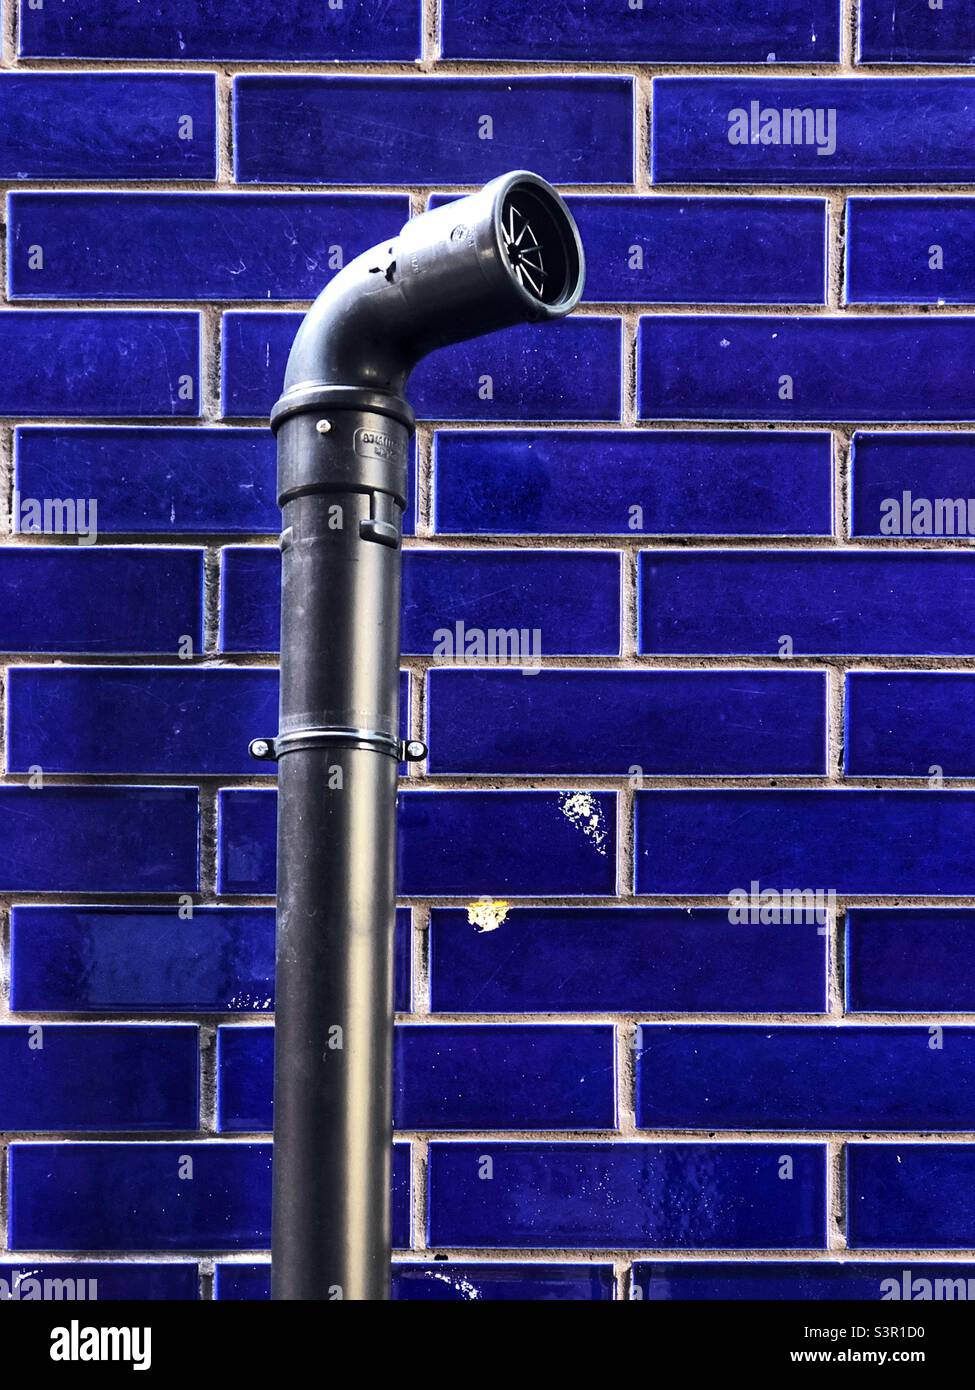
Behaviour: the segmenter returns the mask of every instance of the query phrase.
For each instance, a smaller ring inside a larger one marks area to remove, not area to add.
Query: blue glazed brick
[[[574,195],[566,199],[578,224],[587,259],[583,303],[618,303],[823,304],[826,287],[826,203],[820,199],[747,198],[694,196]],[[427,201],[432,208],[446,204],[461,195],[432,194]]]
[[[823,1012],[826,1005],[826,941],[814,931],[786,931],[781,925],[732,925],[727,910],[652,908],[509,908],[496,931],[477,928],[476,915],[460,908],[433,908],[430,921],[432,1010],[445,1013],[764,1012]]]
[[[110,787],[49,785],[42,787],[0,786],[0,817],[6,829],[0,857],[0,891],[18,892],[176,893],[197,891],[198,883],[198,794],[196,789],[169,787]]]
[[[240,1263],[228,1261],[216,1261],[214,1269],[214,1299],[222,1301],[270,1301],[271,1269],[270,1261],[255,1263]]]
[[[819,552],[779,551],[775,553],[660,551],[643,553],[640,558],[640,650],[647,653],[714,654],[775,654],[785,649],[782,639],[791,638],[791,655],[830,653],[965,655],[975,652],[975,620],[964,597],[975,563],[970,556],[943,552]]]
[[[764,888],[834,891],[838,894],[951,896],[975,893],[975,869],[970,848],[975,829],[975,794],[963,791],[702,791],[638,791],[636,814],[636,892],[643,894],[727,894],[738,888],[747,893],[753,879]],[[814,928],[781,927],[789,932]]]
[[[614,1030],[610,1025],[448,1024],[402,1025],[396,1030],[394,1124],[402,1130],[588,1130],[616,1128]]]
[[[845,298],[849,303],[932,303],[963,304],[975,302],[975,255],[971,246],[975,227],[975,199],[906,197],[902,198],[858,197],[847,201]]]
[[[273,1125],[273,1085],[274,1031],[272,1027],[257,1026],[253,1027],[220,1027],[217,1031],[217,1127],[220,1132],[269,1132]]]
[[[440,792],[404,792],[400,801],[398,855],[399,891],[405,895],[600,896],[616,894],[616,793],[582,791]]]
[[[825,1244],[825,1147],[812,1144],[570,1144],[441,1142],[430,1145],[428,1239],[431,1247],[528,1248],[823,1248]],[[792,1158],[792,1178],[782,1179],[782,1158]],[[484,1179],[486,1157],[492,1161],[492,1179]]]
[[[539,657],[560,654],[618,655],[620,647],[620,558],[617,552],[516,550],[510,551],[439,551],[414,549],[404,552],[403,574],[402,645],[406,654],[465,653],[480,631],[486,644],[488,631],[519,630],[519,652],[537,667]],[[257,652],[275,651],[279,644],[280,553],[274,548],[230,547],[224,550],[220,645],[224,651]]]
[[[421,1264],[396,1263],[393,1269],[393,1300],[401,1301],[613,1301],[615,1292],[615,1282],[611,1264],[530,1263],[505,1263],[437,1261]]]
[[[278,535],[282,524],[276,498],[276,454],[274,436],[265,428],[210,428],[102,426],[20,426],[14,431],[15,485],[20,505],[14,508],[14,530],[29,528],[33,514],[26,500],[48,498],[97,499],[98,534],[121,533],[208,534],[213,532]],[[414,527],[416,444],[411,444],[410,501],[403,520],[404,534],[412,534]],[[87,523],[88,511],[75,509],[74,522]]]
[[[399,1012],[410,1012],[413,1007],[412,954],[412,909],[397,907],[395,913],[393,972],[394,1008]]]
[[[207,0],[158,0],[150,8],[132,0],[46,0],[42,8],[21,7],[18,54],[23,57],[54,57],[134,60],[248,60],[293,62],[320,60],[353,61],[409,61],[420,56],[420,0],[387,0],[380,13],[368,0],[347,0],[338,8],[313,0],[272,0],[257,7],[235,0],[214,5]]]
[[[181,1143],[82,1143],[70,1145],[12,1144],[9,1150],[10,1192],[10,1248],[36,1250],[140,1249],[236,1251],[269,1249],[271,1228],[271,1144],[265,1143],[217,1142]],[[393,1144],[392,1183],[392,1238],[395,1249],[410,1247],[411,1168],[409,1143]],[[271,1267],[227,1265],[228,1270],[248,1270],[250,1286],[261,1286],[260,1272]],[[193,1179],[178,1177],[186,1158],[193,1159]]]
[[[866,63],[971,63],[975,58],[975,17],[969,7],[950,5],[935,10],[929,0],[863,0],[859,12],[859,32],[858,61]]]
[[[613,1301],[615,1284],[612,1266],[607,1264],[531,1264],[438,1261],[423,1263],[394,1263],[392,1270],[392,1297],[395,1301]],[[219,1300],[268,1300],[270,1296],[270,1264],[241,1264],[218,1260],[215,1267],[215,1297]]]
[[[695,0],[678,10],[588,3],[584,0],[547,0],[526,9],[516,0],[504,0],[489,7],[480,0],[443,0],[443,56],[449,59],[490,59],[547,61],[698,63],[837,62],[839,54],[839,12],[836,0],[813,0],[799,7],[786,0],[769,0],[758,10],[747,0]]]
[[[8,280],[11,298],[113,300],[312,300],[343,264],[397,230],[410,217],[407,197],[369,194],[354,195],[211,193],[17,193],[8,196]],[[44,262],[32,269],[39,248]]]
[[[173,667],[76,667],[68,668],[10,667],[8,702],[8,758],[10,771],[27,771],[39,765],[47,772],[217,774],[274,773],[274,768],[255,767],[247,748],[256,731],[270,734],[277,727],[278,673],[273,669],[189,670]],[[407,672],[401,672],[399,686],[401,736],[405,737],[409,709]]]
[[[245,652],[277,652],[280,644],[280,604],[281,560],[280,551],[275,547],[242,546],[225,548],[221,555],[219,647],[222,651]]]
[[[735,1262],[704,1261],[638,1262],[633,1267],[634,1284],[641,1298],[658,1301],[683,1300],[790,1300],[794,1301],[923,1299],[963,1297],[954,1281],[961,1280],[966,1291],[975,1288],[975,1266],[955,1262],[939,1265],[915,1260],[893,1263],[826,1260],[800,1262],[743,1260]],[[950,1285],[957,1292],[933,1292],[939,1287],[946,1290]]]
[[[175,907],[46,906],[16,905],[11,914],[11,1009],[29,1012],[159,1013],[265,1013],[274,1008],[274,909],[239,907],[194,907],[191,918]],[[395,994],[397,1010],[411,1008],[410,909],[396,911]]]
[[[162,1143],[12,1144],[9,1149],[9,1248],[13,1250],[226,1250],[267,1248],[270,1239],[271,1145],[183,1141]]]
[[[975,913],[969,909],[857,909],[846,913],[846,1008],[851,1011],[877,1012],[942,1013],[975,1012]]]
[[[901,316],[796,317],[660,316],[642,318],[638,346],[639,413],[644,419],[810,421],[962,421],[975,419],[971,380],[975,372],[975,324],[971,318],[959,316],[916,318]]]
[[[273,1008],[274,914],[270,908],[194,907],[190,918],[177,907],[53,906],[16,905],[11,912],[11,1008],[16,1010],[42,1013],[264,1012]]]
[[[644,1129],[719,1130],[968,1130],[975,1096],[975,1030],[951,1027],[934,1039],[929,1027],[683,1024],[641,1026],[637,1046],[637,1125]]]
[[[480,184],[513,168],[530,168],[555,184],[631,183],[633,179],[633,82],[624,77],[362,77],[245,75],[234,79],[235,172],[238,182],[354,184]]]
[[[444,654],[445,639],[451,639],[446,652],[476,660],[471,631],[526,630],[527,637],[519,637],[521,654],[544,655],[617,655],[620,649],[620,555],[614,551],[515,550],[447,551],[411,550],[404,558],[402,638],[405,653]]]
[[[659,77],[653,83],[652,177],[655,183],[714,184],[880,184],[967,183],[975,180],[975,84],[969,78],[765,78]]]
[[[19,73],[0,76],[0,175],[5,179],[125,180],[180,179],[213,180],[216,175],[216,81],[212,74],[128,73],[77,73]]]
[[[831,438],[820,432],[666,431],[440,430],[434,436],[434,529],[441,534],[576,534],[820,535],[832,533]]]
[[[224,789],[218,793],[218,894],[274,894],[276,881],[276,796],[272,790]]]
[[[252,737],[277,728],[278,675],[274,669],[188,670],[175,667],[24,667],[11,667],[8,678],[8,766],[11,771],[26,771],[35,764],[52,773],[250,774],[267,769],[253,763],[247,749]]]
[[[922,433],[914,432],[871,433],[858,431],[854,434],[851,455],[852,487],[851,518],[853,535],[949,536],[975,534],[975,507],[969,499],[975,494],[972,481],[975,472],[975,432]]]
[[[102,426],[19,426],[15,431],[15,484],[22,507],[14,509],[15,531],[31,524],[25,499],[46,497],[96,499],[98,533],[278,533],[281,523],[275,492],[275,445],[273,436],[265,429]]]
[[[615,303],[821,304],[825,302],[827,206],[824,199],[576,195],[566,199],[578,224],[586,255],[586,279],[583,302]],[[460,195],[433,194],[428,201],[431,208],[447,204]]]
[[[230,311],[221,316],[221,391],[222,413],[234,418],[267,417],[281,392],[289,353],[304,316],[300,313]]]
[[[940,773],[950,776],[975,776],[975,753],[970,732],[975,714],[975,676],[959,672],[857,673],[846,675],[847,707],[845,753],[845,769],[850,775],[928,777]]]
[[[200,412],[200,318],[197,312],[102,310],[7,310],[0,312],[0,415],[79,417],[198,417]]]
[[[0,575],[5,601],[0,619],[0,645],[7,652],[153,653],[177,654],[189,637],[194,653],[202,648],[203,552],[197,549],[0,546]]]
[[[826,281],[826,205],[823,199],[795,198],[577,196],[569,199],[586,252],[587,268],[585,298],[588,302],[759,304],[824,304]]]
[[[592,421],[619,420],[621,413],[621,325],[619,319],[587,316],[547,326],[530,324],[433,352],[421,362],[409,381],[408,396],[419,417],[444,420],[525,420]],[[288,354],[302,317],[296,313],[230,312],[223,316],[222,398],[224,415],[237,418],[266,417],[281,391]]]
[[[199,1269],[197,1263],[185,1262],[68,1262],[32,1261],[0,1261],[0,1301],[72,1298],[76,1301],[181,1300],[197,1300],[199,1296]]]
[[[402,895],[610,896],[616,894],[616,798],[614,793],[581,791],[442,792],[406,791],[400,797],[398,853],[398,886]],[[219,794],[218,892],[234,894],[273,893],[275,871],[275,802],[273,791],[224,789]]]
[[[132,1250],[225,1251],[269,1249],[271,1226],[271,1147],[270,1143],[180,1141],[164,1143],[11,1144],[9,1148],[9,1250]],[[409,1143],[393,1144],[392,1187],[392,1239],[398,1249],[410,1245],[411,1168]],[[192,1177],[185,1160],[192,1159]]]
[[[513,1025],[403,1024],[395,1030],[394,1124],[398,1130],[593,1130],[616,1128],[614,1042],[613,1029],[607,1025]],[[221,1131],[254,1132],[272,1128],[273,1029],[262,1027],[225,1027],[218,1029],[218,1126]]]
[[[954,1249],[970,1248],[975,1242],[975,1144],[856,1144],[846,1146],[847,1238],[850,1249],[896,1249],[912,1247]]]
[[[504,333],[473,340],[436,351],[422,361],[411,378],[407,393],[420,418],[444,420],[525,421],[618,421],[621,417],[622,336],[619,318],[587,316],[549,325],[523,324]]]
[[[628,775],[638,765],[644,774],[727,775],[824,773],[826,769],[826,684],[822,673],[682,671],[538,671],[527,677],[518,671],[433,670],[428,674],[427,709],[430,772]],[[587,710],[586,720],[580,723],[579,710]]]
[[[63,511],[65,527],[90,524],[89,499],[96,499],[98,535],[164,532],[171,535],[228,534],[277,535],[282,526],[275,485],[275,445],[271,430],[242,430],[227,427],[186,430],[179,425],[19,425],[14,432],[14,531],[30,532],[37,513],[31,504],[52,498],[81,499],[85,506]],[[410,442],[410,497],[403,519],[403,534],[412,536],[416,519],[416,442]]]
[[[82,1025],[45,1023],[32,1025],[0,1024],[0,1127],[5,1131],[131,1131],[196,1130],[199,1123],[199,1063],[198,1028],[190,1025]]]

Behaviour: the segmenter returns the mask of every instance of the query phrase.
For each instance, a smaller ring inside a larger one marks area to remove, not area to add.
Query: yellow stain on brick
[[[467,910],[469,923],[479,932],[487,932],[497,930],[506,919],[510,905],[507,900],[500,900],[483,899],[468,904]]]

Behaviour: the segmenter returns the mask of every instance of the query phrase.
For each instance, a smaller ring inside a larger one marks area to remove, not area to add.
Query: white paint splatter
[[[272,1000],[271,996],[258,995],[247,992],[241,992],[234,995],[227,1001],[226,1008],[228,1012],[247,1011],[263,1012],[272,1008]]]
[[[442,1282],[463,1295],[466,1300],[472,1301],[480,1299],[480,1291],[472,1282],[462,1277],[456,1277],[445,1272],[435,1271],[427,1271],[427,1277]]]
[[[583,832],[592,843],[599,854],[605,856],[607,852],[608,829],[601,804],[591,792],[581,792],[560,793],[560,809],[569,821]]]

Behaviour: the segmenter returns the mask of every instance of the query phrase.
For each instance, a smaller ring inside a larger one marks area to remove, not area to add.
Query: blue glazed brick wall
[[[72,1281],[90,1299],[267,1299],[269,1290],[275,844],[273,771],[248,759],[248,740],[274,731],[279,637],[274,445],[265,423],[302,310],[339,267],[409,219],[512,167],[531,166],[560,186],[580,224],[590,266],[580,311],[558,328],[527,327],[433,354],[410,384],[418,423],[405,552],[401,732],[429,743],[429,758],[402,771],[397,929],[393,1296],[403,1300],[878,1299],[975,1278],[975,290],[975,20],[966,5],[915,0],[382,0],[3,0],[0,40],[0,488],[0,703],[0,1300],[37,1298],[38,1280]],[[443,637],[524,628],[531,660],[503,663],[445,658]],[[812,893],[812,920],[781,920],[773,898],[735,909],[751,888]]]

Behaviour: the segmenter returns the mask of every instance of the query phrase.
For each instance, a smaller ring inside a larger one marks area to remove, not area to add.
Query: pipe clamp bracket
[[[393,757],[399,762],[414,762],[422,760],[427,755],[427,746],[420,740],[402,740],[375,730],[347,727],[323,727],[299,729],[276,737],[255,738],[248,747],[251,756],[260,761],[276,761],[289,752],[331,747],[369,748]]]

